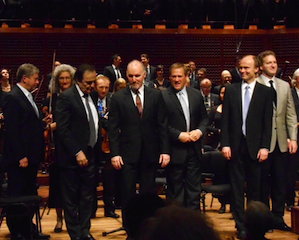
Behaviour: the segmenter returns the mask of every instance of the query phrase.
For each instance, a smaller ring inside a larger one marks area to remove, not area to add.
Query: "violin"
[[[45,161],[46,163],[51,164],[54,160],[54,153],[55,149],[53,136],[53,132],[51,126],[51,124],[48,124],[44,132],[45,146],[46,144],[45,151]],[[46,105],[42,110],[43,112],[46,116],[50,115],[49,111],[48,113],[48,108]]]
[[[102,145],[101,147],[103,152],[106,153],[110,153],[110,148],[108,135],[107,131],[103,128],[102,129]],[[108,112],[102,117],[107,118],[109,113],[109,112]]]
[[[106,130],[102,128],[102,145],[101,147],[103,152],[106,153],[110,153],[110,149],[109,142],[108,134]]]

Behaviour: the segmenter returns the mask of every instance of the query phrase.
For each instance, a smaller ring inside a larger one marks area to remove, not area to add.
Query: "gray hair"
[[[18,83],[20,83],[24,75],[25,76],[29,78],[35,74],[39,74],[39,69],[35,66],[34,65],[29,63],[25,63],[20,66],[19,67],[16,74],[16,79]]]
[[[74,75],[76,70],[75,69],[75,68],[70,65],[66,64],[62,64],[58,66],[55,69],[49,85],[50,92],[53,86],[52,93],[59,93],[61,89],[60,86],[59,82],[59,78],[61,74],[61,73],[65,72],[69,72],[71,76],[72,85],[75,84]],[[54,80],[54,84],[53,82]]]

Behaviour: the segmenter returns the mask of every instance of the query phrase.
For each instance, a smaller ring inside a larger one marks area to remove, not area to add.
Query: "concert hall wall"
[[[270,49],[276,52],[279,66],[284,68],[285,61],[289,61],[288,67],[284,77],[292,76],[294,70],[299,67],[298,59],[299,47],[299,29],[261,30],[225,30],[167,29],[163,30],[153,29],[67,29],[19,28],[0,28],[0,67],[9,68],[14,79],[16,70],[20,64],[27,62],[34,64],[39,68],[44,77],[52,70],[53,52],[56,51],[56,59],[63,63],[67,63],[76,67],[83,63],[89,63],[94,65],[100,74],[105,66],[111,64],[111,57],[114,53],[118,53],[123,57],[123,69],[131,59],[139,59],[141,53],[147,53],[150,57],[150,63],[154,65],[163,64],[166,69],[166,75],[168,75],[168,69],[171,64],[178,61],[182,62],[195,61],[197,68],[204,67],[208,69],[208,78],[217,83],[220,79],[220,72],[224,69],[229,69],[233,67],[236,53],[241,56],[245,54],[257,54],[263,50]]]

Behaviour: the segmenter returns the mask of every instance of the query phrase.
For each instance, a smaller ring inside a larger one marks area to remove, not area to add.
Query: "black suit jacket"
[[[160,154],[165,153],[169,154],[169,146],[165,108],[161,93],[161,91],[144,86],[144,98],[143,115],[140,119],[138,110],[134,103],[129,86],[126,88],[113,94],[111,101],[108,122],[108,132],[112,157],[120,155],[125,163],[137,163],[142,150],[147,157],[149,162],[158,162]]]
[[[114,82],[117,80],[117,77],[116,77],[114,69],[112,65],[108,65],[110,66],[106,66],[103,71],[103,75],[107,77],[108,77],[111,82],[110,87],[110,91],[114,90],[113,89]],[[121,68],[119,68],[119,72],[120,71],[122,76],[120,77],[125,78],[125,74]]]
[[[71,167],[78,166],[76,159],[76,154],[82,150],[85,154],[88,146],[90,133],[89,124],[86,112],[82,101],[78,91],[75,84],[73,86],[66,90],[58,97],[56,105],[56,112],[57,132],[59,140],[56,144],[56,148],[58,156],[58,162],[63,166],[67,167]]]
[[[253,92],[247,115],[246,124],[246,138],[247,146],[251,159],[257,159],[257,154],[260,148],[265,148],[270,150],[271,135],[272,127],[272,118],[273,110],[270,88],[267,87],[257,82]],[[227,85],[224,99],[221,126],[222,131],[221,134],[221,147],[231,147],[233,156],[237,156],[243,134],[242,131],[242,96],[241,83]]]
[[[212,107],[220,104],[220,102],[219,95],[212,93],[210,93],[210,100],[209,98],[210,102],[211,103],[209,103],[211,107],[212,109]]]
[[[27,157],[29,161],[29,165],[38,165],[44,158],[44,125],[41,119],[41,113],[39,113],[40,118],[38,118],[34,109],[29,101],[22,91],[17,85],[12,90],[12,91],[4,95],[2,108],[5,118],[5,140],[3,156],[9,165],[18,166],[21,159]]]
[[[297,118],[298,123],[299,121],[299,100],[297,92],[295,87],[294,86],[291,90],[294,102],[296,112]]]
[[[233,68],[229,70],[232,76],[232,81],[230,82],[235,83],[242,82],[243,80],[239,73],[238,72],[236,68]]]
[[[163,98],[165,102],[167,110],[168,120],[168,125],[169,133],[171,144],[171,163],[177,164],[181,164],[186,158],[187,150],[186,145],[191,143],[183,143],[178,140],[179,136],[181,132],[186,132],[186,123],[182,107],[176,95],[176,91],[171,87],[164,91],[162,91]],[[206,130],[209,121],[207,114],[200,91],[190,87],[186,87],[189,102],[190,120],[190,131],[192,130],[199,129],[204,134]],[[194,143],[194,148],[199,158],[201,158],[202,154],[202,148],[201,139],[200,139]]]
[[[150,74],[149,78],[147,77],[145,78],[149,81],[154,81],[157,77],[157,72],[156,67],[150,65],[150,71],[149,76]]]

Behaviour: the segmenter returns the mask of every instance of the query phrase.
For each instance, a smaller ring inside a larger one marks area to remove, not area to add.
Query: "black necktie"
[[[96,141],[96,134],[95,125],[93,117],[89,103],[88,98],[89,94],[84,94],[85,101],[88,112],[88,116],[89,122],[90,131],[89,146],[93,147],[95,145]]]
[[[271,86],[272,95],[272,99],[275,105],[276,107],[277,105],[277,94],[275,89],[273,85],[273,80],[270,80],[269,82]]]
[[[121,77],[119,72],[119,68],[116,67],[115,69],[116,71],[116,78],[119,79]]]

